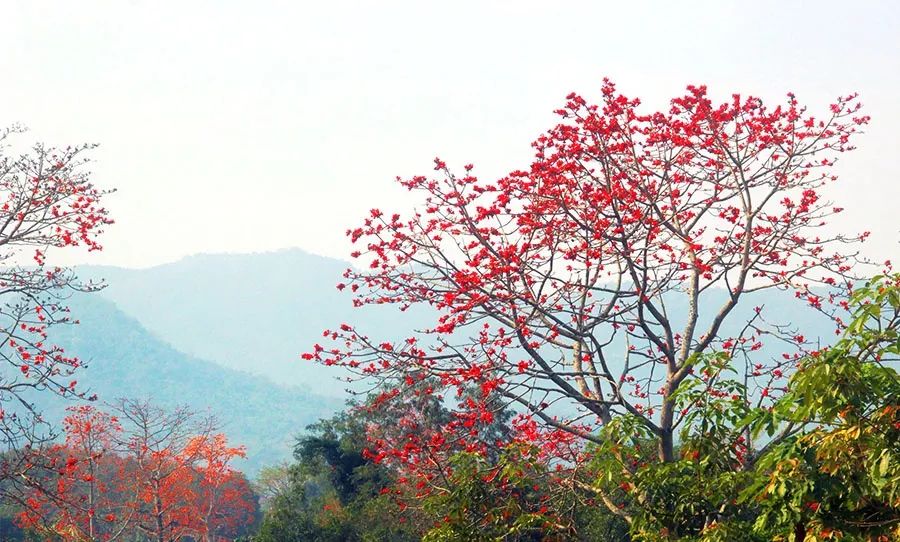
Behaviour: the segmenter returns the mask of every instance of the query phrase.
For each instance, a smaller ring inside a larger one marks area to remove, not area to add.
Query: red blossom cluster
[[[65,442],[34,453],[30,459],[31,467],[26,475],[35,480],[24,499],[24,509],[18,517],[19,525],[68,540],[100,540],[108,542],[132,538],[137,533],[174,540],[189,536],[202,540],[228,541],[230,533],[252,522],[255,511],[253,494],[245,478],[230,465],[235,458],[245,457],[245,448],[229,446],[224,435],[205,432],[194,436],[181,435],[182,428],[143,422],[135,409],[122,409],[120,415],[113,415],[90,406],[71,407],[64,421]],[[120,416],[128,423],[123,429]]]
[[[109,192],[94,186],[85,167],[88,160],[83,156],[94,146],[87,145],[57,149],[37,145],[24,154],[9,154],[7,140],[22,131],[14,128],[0,132],[0,273],[0,295],[4,299],[0,312],[0,324],[4,339],[0,343],[0,359],[10,370],[0,376],[0,433],[7,444],[20,445],[38,438],[34,426],[41,423],[39,413],[25,409],[7,410],[12,404],[29,405],[30,401],[21,399],[28,390],[44,390],[64,396],[79,395],[73,373],[81,364],[79,360],[51,342],[48,331],[53,325],[72,322],[65,300],[75,292],[97,290],[101,284],[80,282],[72,270],[47,264],[48,254],[55,248],[83,247],[90,251],[102,250],[98,240],[105,227],[113,223],[102,203]]]

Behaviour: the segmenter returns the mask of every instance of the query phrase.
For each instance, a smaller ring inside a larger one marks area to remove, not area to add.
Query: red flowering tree
[[[198,478],[193,513],[199,523],[199,541],[204,542],[212,542],[235,538],[232,534],[244,527],[253,524],[256,505],[253,494],[246,479],[232,467],[234,459],[246,457],[246,449],[242,446],[235,447],[229,446],[225,435],[221,433],[209,435],[203,435],[196,437],[189,442],[183,454],[187,458],[193,458],[197,461],[194,470]]]
[[[50,330],[54,325],[72,322],[65,301],[75,291],[94,291],[102,285],[79,281],[72,270],[48,263],[56,249],[82,247],[90,251],[100,250],[99,238],[105,227],[112,223],[102,202],[108,192],[93,185],[86,167],[91,144],[55,149],[39,144],[24,152],[12,151],[11,143],[23,130],[18,127],[0,131],[0,331],[0,447],[5,452],[0,461],[0,492],[6,500],[19,500],[24,487],[36,481],[31,472],[36,463],[27,450],[50,446],[52,434],[32,402],[41,392],[67,396],[80,396],[74,373],[81,363],[77,358],[53,344]]]
[[[362,266],[348,270],[338,288],[352,291],[355,305],[393,304],[404,310],[415,305],[428,306],[435,319],[400,342],[380,340],[347,323],[324,334],[330,344],[318,345],[303,358],[341,367],[380,386],[374,405],[406,402],[413,393],[456,397],[451,418],[434,429],[415,423],[390,428],[370,452],[376,460],[392,461],[418,475],[421,494],[447,480],[447,452],[485,450],[483,431],[504,408],[518,411],[511,440],[536,445],[547,460],[569,468],[586,462],[588,444],[603,446],[602,428],[623,415],[649,437],[657,462],[676,460],[675,431],[693,412],[674,399],[685,382],[713,378],[695,367],[711,368],[707,354],[720,350],[730,357],[759,350],[764,337],[787,340],[798,353],[769,363],[735,364],[750,390],[734,399],[740,403],[768,402],[807,343],[801,334],[768,324],[759,310],[746,317],[735,309],[766,289],[791,290],[813,309],[837,317],[828,303],[851,285],[855,243],[866,236],[829,234],[827,220],[841,209],[824,200],[820,190],[835,178],[831,167],[867,120],[855,95],[840,98],[819,116],[807,111],[791,93],[783,104],[767,107],[760,98],[736,96],[715,104],[703,86],[691,86],[663,111],[642,111],[639,100],[623,96],[606,80],[599,105],[572,93],[558,113],[562,120],[533,143],[535,158],[530,167],[489,182],[476,177],[470,164],[457,173],[436,158],[434,175],[397,180],[422,198],[422,205],[406,216],[373,209],[360,227],[348,231]]]
[[[16,155],[9,152],[8,139],[22,130],[8,129],[0,133],[0,260],[0,294],[5,299],[0,314],[3,330],[0,356],[6,368],[0,376],[0,425],[5,445],[23,444],[22,439],[35,420],[35,413],[25,394],[29,390],[38,389],[62,395],[74,395],[76,382],[70,377],[80,362],[48,342],[48,328],[54,324],[71,321],[63,301],[74,291],[97,289],[97,285],[79,282],[71,270],[46,264],[52,248],[82,246],[91,251],[102,249],[97,240],[105,225],[112,224],[101,201],[108,192],[95,188],[84,168],[87,160],[83,155],[94,147],[87,145],[57,149],[37,145],[28,153]]]
[[[34,485],[24,500],[24,509],[18,519],[22,526],[66,540],[112,541],[139,536],[152,540],[167,542],[186,539],[217,541],[234,539],[232,534],[255,522],[256,500],[245,478],[229,465],[235,458],[244,456],[244,447],[230,447],[223,434],[213,434],[214,422],[185,409],[169,412],[140,401],[119,400],[114,415],[88,407],[75,407],[65,421],[66,441],[34,456],[40,466],[41,483]]]
[[[27,498],[27,505],[20,515],[19,522],[23,526],[47,532],[60,533],[65,539],[113,542],[127,534],[134,511],[124,460],[115,453],[115,440],[122,430],[117,418],[90,406],[71,407],[64,421],[65,443],[54,447],[44,453],[45,461],[58,466],[44,474],[55,483],[39,485]]]
[[[131,471],[128,475],[134,489],[135,529],[152,540],[161,542],[181,539],[198,531],[199,523],[193,505],[196,498],[193,465],[200,459],[200,450],[187,448],[195,438],[209,438],[216,425],[215,419],[201,418],[194,412],[183,407],[170,412],[143,401],[120,399],[114,409],[128,429],[116,441],[121,454],[129,460]]]

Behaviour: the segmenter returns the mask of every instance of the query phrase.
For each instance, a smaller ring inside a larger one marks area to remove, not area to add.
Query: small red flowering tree
[[[813,116],[791,95],[774,109],[755,97],[734,96],[725,103],[714,104],[704,87],[690,87],[664,111],[643,112],[639,100],[623,96],[606,80],[597,106],[572,93],[558,113],[563,120],[534,142],[535,158],[530,167],[490,182],[475,178],[471,164],[458,174],[437,158],[434,177],[418,176],[397,181],[422,197],[422,206],[405,217],[373,209],[361,227],[347,231],[364,265],[347,271],[339,288],[353,291],[355,305],[395,304],[402,310],[421,304],[433,310],[434,321],[400,342],[377,340],[348,323],[324,334],[334,345],[318,346],[303,356],[377,382],[381,390],[374,405],[405,402],[411,394],[457,392],[453,416],[436,430],[397,431],[375,443],[374,458],[394,461],[421,475],[426,491],[444,479],[446,451],[485,449],[479,434],[502,409],[517,408],[513,440],[536,445],[544,456],[570,466],[583,464],[587,444],[604,445],[600,429],[623,415],[651,440],[656,460],[664,463],[676,460],[675,430],[692,415],[692,405],[675,400],[685,382],[712,378],[722,364],[710,363],[708,354],[720,350],[728,358],[760,349],[764,336],[783,338],[802,351],[806,339],[779,326],[768,326],[759,311],[744,319],[736,309],[765,289],[791,290],[813,309],[833,315],[827,303],[852,283],[853,245],[866,235],[831,235],[824,226],[840,209],[823,200],[820,189],[835,178],[831,170],[838,154],[852,149],[851,138],[868,122],[855,95],[839,98],[824,114]],[[734,399],[739,402],[768,401],[797,356],[741,367],[748,391]],[[700,362],[708,373],[694,373]]]
[[[119,400],[112,414],[86,406],[72,408],[64,423],[66,442],[35,455],[43,476],[42,483],[34,485],[23,501],[23,510],[18,519],[22,526],[66,540],[110,542],[138,536],[152,540],[169,542],[186,539],[219,541],[237,538],[232,535],[255,522],[256,502],[247,480],[229,464],[245,454],[244,447],[230,447],[224,435],[214,433],[215,422],[186,409],[166,411],[143,401]]]
[[[208,541],[228,540],[231,533],[254,522],[255,504],[253,495],[246,481],[230,464],[236,459],[245,456],[245,448],[229,446],[224,435],[216,432],[219,423],[213,418],[201,416],[185,407],[168,412],[145,401],[119,400],[115,410],[130,428],[119,441],[120,452],[133,465],[134,471],[131,483],[136,489],[136,530],[153,540],[161,542],[179,540],[187,536]]]
[[[235,447],[229,446],[225,435],[220,433],[209,435],[201,435],[191,440],[186,447],[183,456],[196,459],[194,470],[198,477],[194,508],[194,513],[199,523],[199,541],[204,542],[213,542],[224,539],[241,528],[253,523],[255,509],[252,492],[246,480],[231,465],[236,458],[246,458],[246,449],[242,446]]]
[[[128,487],[125,463],[115,452],[115,440],[122,430],[116,417],[88,405],[69,408],[70,413],[64,420],[65,443],[54,447],[43,454],[46,461],[58,463],[58,468],[46,471],[48,478],[56,483],[42,485],[27,496],[27,505],[20,515],[19,522],[22,526],[46,532],[60,533],[65,539],[113,542],[127,535],[134,509]],[[45,490],[49,485],[53,490]]]
[[[200,459],[200,449],[187,449],[191,442],[198,438],[209,438],[217,425],[214,419],[201,417],[185,407],[167,411],[146,401],[119,399],[114,410],[128,428],[117,441],[117,447],[131,465],[130,482],[134,488],[135,529],[153,541],[164,542],[180,539],[196,533],[200,526],[192,503],[196,500],[194,464]]]

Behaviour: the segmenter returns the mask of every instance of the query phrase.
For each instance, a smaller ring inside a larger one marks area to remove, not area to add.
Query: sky
[[[346,259],[350,249],[344,233],[375,206],[389,211],[407,211],[413,202],[393,178],[428,173],[437,154],[453,166],[474,163],[479,176],[495,177],[530,164],[530,142],[556,121],[552,113],[570,90],[597,98],[602,77],[611,77],[625,94],[639,96],[650,110],[662,107],[688,84],[708,84],[712,95],[726,99],[733,91],[779,101],[791,90],[813,111],[826,111],[834,97],[858,90],[873,121],[857,142],[859,150],[842,157],[838,167],[841,179],[828,194],[847,209],[835,226],[846,231],[872,230],[865,252],[878,260],[900,256],[898,159],[900,143],[900,1],[758,1],[534,2],[525,0],[429,2],[122,1],[34,2],[10,0],[0,3],[0,126],[18,122],[30,128],[23,138],[58,145],[99,142],[92,166],[95,184],[118,189],[107,204],[117,223],[106,233],[102,254],[70,254],[71,261],[145,268],[196,253],[255,252],[298,247],[317,254]]]

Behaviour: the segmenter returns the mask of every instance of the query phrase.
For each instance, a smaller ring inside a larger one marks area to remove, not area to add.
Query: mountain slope
[[[214,361],[231,368],[265,376],[277,382],[310,387],[318,393],[344,398],[347,385],[336,378],[337,371],[300,360],[300,354],[320,340],[322,331],[348,321],[365,322],[366,332],[374,336],[389,338],[410,327],[414,315],[401,315],[392,307],[376,307],[354,310],[349,296],[340,294],[335,287],[347,266],[346,262],[312,255],[299,250],[285,250],[273,253],[192,256],[173,263],[145,269],[126,269],[110,267],[85,267],[80,270],[81,275],[105,278],[109,286],[99,294],[115,302],[124,311],[138,319],[146,328],[186,353]]]
[[[84,295],[73,299],[70,305],[80,324],[55,328],[52,339],[80,357],[88,366],[77,373],[79,387],[97,394],[101,403],[120,397],[149,398],[160,406],[169,407],[185,404],[200,412],[211,411],[223,424],[223,428],[230,438],[248,447],[248,459],[240,467],[252,473],[262,466],[289,458],[295,436],[307,425],[340,409],[343,401],[314,394],[301,388],[278,385],[267,379],[238,371],[182,353],[147,331],[138,321],[122,312],[111,302],[96,295]],[[38,405],[51,420],[58,420],[71,403],[42,394]]]

